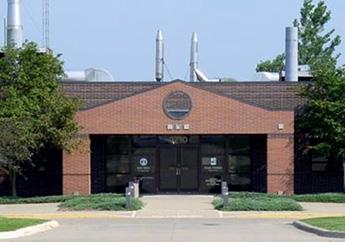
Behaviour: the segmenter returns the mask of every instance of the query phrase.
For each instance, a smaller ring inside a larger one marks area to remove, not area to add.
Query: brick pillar
[[[81,141],[78,149],[74,150],[70,153],[66,151],[63,152],[63,195],[69,195],[74,194],[87,195],[91,194],[91,170],[90,147],[90,139],[88,135],[80,137],[79,138]]]
[[[294,141],[293,134],[270,134],[267,138],[267,191],[270,193],[277,193],[282,192],[285,194],[294,194]]]

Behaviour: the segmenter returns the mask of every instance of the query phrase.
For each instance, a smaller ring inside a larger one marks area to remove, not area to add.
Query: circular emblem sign
[[[192,101],[189,95],[186,93],[182,91],[175,91],[173,92],[172,92],[166,96],[163,102],[163,108],[166,115],[172,119],[179,120],[183,119],[188,116],[192,108]]]
[[[141,158],[139,161],[140,165],[143,166],[143,167],[148,165],[148,160],[145,158]]]

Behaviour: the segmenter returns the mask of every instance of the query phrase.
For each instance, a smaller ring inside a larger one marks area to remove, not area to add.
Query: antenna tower
[[[49,27],[50,23],[49,16],[49,0],[42,0],[42,9],[43,15],[42,19],[43,27],[43,42],[44,48],[48,49],[50,46],[50,41],[49,37],[50,33]]]

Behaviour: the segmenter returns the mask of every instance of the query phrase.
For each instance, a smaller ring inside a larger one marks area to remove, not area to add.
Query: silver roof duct
[[[159,82],[163,80],[164,76],[164,43],[163,38],[162,31],[159,30],[157,33],[156,42],[156,59],[155,63],[156,75],[156,81]]]
[[[21,21],[21,14],[20,10],[21,6],[20,0],[8,0],[8,6],[7,27],[7,44],[9,45],[13,45],[19,48],[22,47],[23,41],[23,27]]]
[[[285,81],[292,81],[297,82],[298,80],[298,28],[296,27],[287,27],[286,30],[286,51],[285,70],[286,74],[285,79]]]
[[[197,77],[197,79],[201,82],[208,82],[210,81],[206,75],[200,70],[199,69],[195,69],[195,73]]]
[[[61,79],[64,81],[72,81],[79,82],[77,81],[97,82],[112,82],[115,80],[114,79],[110,72],[104,69],[100,68],[89,68],[85,70],[73,71],[65,71],[65,76]]]
[[[197,34],[194,32],[192,36],[191,45],[191,51],[190,68],[190,82],[194,82],[197,81],[197,76],[195,72],[195,71],[198,67],[198,43]]]

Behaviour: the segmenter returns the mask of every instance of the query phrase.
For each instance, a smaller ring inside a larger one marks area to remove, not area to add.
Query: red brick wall
[[[83,137],[80,142],[79,149],[74,151],[70,153],[64,151],[63,156],[63,194],[68,195],[75,194],[86,195],[91,193],[91,184],[90,151],[90,141],[89,137]]]
[[[267,148],[268,180],[268,192],[275,193],[281,191],[285,193],[293,193],[293,172],[294,154],[292,137],[294,132],[294,111],[271,111],[254,106],[185,84],[181,82],[176,82],[133,96],[105,104],[101,106],[78,112],[76,119],[83,128],[82,132],[88,134],[196,134],[268,134]],[[64,154],[64,194],[79,192],[83,194],[90,193],[90,154],[78,153]],[[193,107],[188,117],[181,121],[172,120],[165,115],[162,105],[164,99],[171,91],[184,91],[190,95]],[[190,124],[190,130],[167,130],[167,124]],[[284,128],[279,131],[278,124],[283,124]]]
[[[101,134],[200,134],[251,134],[282,133],[293,133],[294,126],[294,113],[290,111],[271,111],[249,105],[239,101],[222,96],[178,82],[169,85],[165,85],[159,88],[130,97],[100,106],[92,109],[79,112],[77,116],[78,121],[84,129],[84,133]],[[185,119],[181,121],[175,121],[168,118],[164,113],[162,106],[163,100],[170,92],[181,90],[189,94],[192,99],[192,110],[189,116]],[[167,124],[190,124],[190,131],[167,131]],[[285,127],[283,131],[279,131],[277,127],[278,123],[283,123]]]
[[[294,191],[294,140],[292,135],[268,135],[267,142],[267,158],[268,192],[271,193],[277,193],[281,192],[285,194],[292,194]]]

